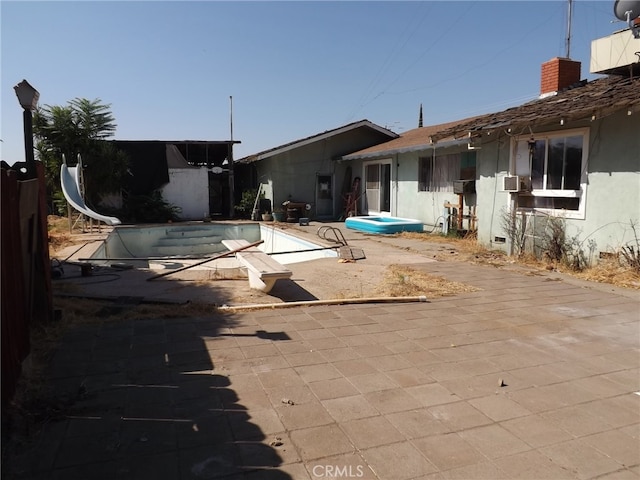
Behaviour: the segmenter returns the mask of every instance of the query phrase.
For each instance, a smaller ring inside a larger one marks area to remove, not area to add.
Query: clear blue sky
[[[233,139],[243,142],[235,147],[236,159],[365,118],[399,133],[417,127],[419,104],[423,104],[425,126],[501,110],[538,97],[541,63],[566,53],[567,1],[477,1],[381,2],[348,1],[336,2],[216,2],[151,2],[61,2],[1,1],[1,158],[11,163],[24,160],[22,112],[12,87],[25,78],[40,92],[40,105],[63,105],[75,98],[99,99],[110,105],[117,124],[116,139],[163,140],[228,140],[230,136],[230,95],[233,99]],[[570,57],[582,63],[582,78],[596,78],[589,73],[590,42],[624,27],[622,23],[613,24],[613,1],[574,0]]]

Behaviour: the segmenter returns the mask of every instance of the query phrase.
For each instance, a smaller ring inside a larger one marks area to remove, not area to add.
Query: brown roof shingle
[[[451,138],[461,138],[473,134],[500,128],[538,127],[548,125],[559,125],[562,119],[566,122],[606,116],[623,109],[632,109],[637,115],[640,104],[640,77],[636,78],[612,76],[578,84],[555,95],[533,101],[501,112],[484,115],[435,132],[432,136],[433,142]]]
[[[454,128],[458,125],[467,123],[481,117],[471,117],[464,119],[440,124],[421,127],[410,130],[402,134],[397,138],[384,143],[367,148],[345,156],[342,158],[349,159],[354,157],[367,156],[371,156],[388,154],[389,152],[408,151],[429,145],[431,142],[431,136],[443,130]]]

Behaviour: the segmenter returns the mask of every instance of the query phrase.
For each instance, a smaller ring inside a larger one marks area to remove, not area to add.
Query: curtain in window
[[[460,154],[450,154],[436,157],[434,166],[430,191],[439,192],[449,192],[453,191],[453,181],[460,178]]]

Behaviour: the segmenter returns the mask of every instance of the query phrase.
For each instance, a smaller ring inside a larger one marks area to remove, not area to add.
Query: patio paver
[[[203,479],[318,479],[321,471],[363,473],[359,478],[374,479],[551,479],[640,478],[640,375],[640,292],[612,292],[599,286],[483,266],[448,262],[420,263],[417,268],[478,287],[477,291],[420,303],[326,306],[204,315],[200,318],[134,320],[110,325],[108,315],[100,324],[80,326],[66,333],[51,364],[50,386],[71,400],[61,415],[42,427],[32,445],[11,461],[15,479],[68,478]]]

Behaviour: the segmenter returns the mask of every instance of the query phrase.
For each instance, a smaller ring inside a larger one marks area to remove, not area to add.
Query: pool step
[[[182,245],[155,245],[151,247],[152,256],[159,256],[172,255],[176,256],[191,255],[204,255],[213,254],[225,251],[227,250],[221,243],[200,243],[202,244]]]
[[[160,238],[155,246],[184,246],[188,245],[209,244],[220,244],[223,237],[218,235],[214,236],[178,237],[168,237]]]
[[[222,235],[211,235],[212,231],[209,229],[201,229],[185,227],[167,232],[165,237],[159,239],[157,243],[151,246],[152,254],[160,256],[165,255],[176,255],[180,256],[187,255],[203,255],[212,254],[224,251],[225,247],[221,243]]]
[[[209,237],[213,237],[211,229],[188,227],[182,227],[166,231],[166,238],[190,238]]]

